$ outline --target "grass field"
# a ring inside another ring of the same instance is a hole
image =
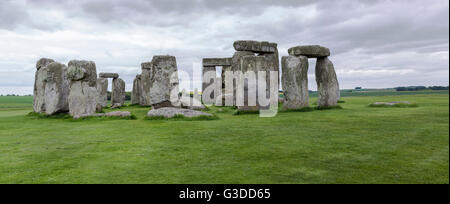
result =
[[[281,112],[274,118],[260,118],[255,114],[233,115],[234,110],[227,108],[211,108],[210,112],[215,113],[220,119],[207,121],[189,121],[143,120],[148,108],[131,106],[121,109],[130,111],[137,116],[138,120],[77,120],[52,118],[42,119],[26,115],[32,110],[32,97],[0,97],[0,183],[444,183],[449,184],[449,96],[447,92],[397,95],[379,94],[361,97],[343,97],[342,109],[302,112]],[[372,108],[367,105],[377,101],[408,101],[418,104],[418,107],[404,108]]]

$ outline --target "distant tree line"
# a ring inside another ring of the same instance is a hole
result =
[[[18,94],[7,94],[5,95],[1,94],[0,96],[22,96]],[[30,94],[26,95],[22,95],[25,96],[33,96]]]
[[[443,87],[445,86],[432,86],[428,87],[422,86],[409,86],[407,87],[396,87],[395,90],[398,91],[413,91],[430,90],[449,90],[449,86]]]

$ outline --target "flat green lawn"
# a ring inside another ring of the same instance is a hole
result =
[[[359,97],[343,97],[342,109],[307,112],[282,112],[273,118],[260,118],[254,114],[234,116],[232,109],[224,108],[225,112],[217,113],[219,120],[205,121],[156,121],[142,120],[149,108],[129,107],[121,109],[131,111],[137,116],[138,120],[104,120],[96,119],[77,121],[66,119],[40,119],[26,115],[31,111],[31,97],[0,97],[0,183],[445,183],[449,184],[449,94],[444,94]],[[368,108],[368,104],[376,101],[409,101],[419,104],[414,108]],[[212,108],[210,112],[216,112],[218,108]]]

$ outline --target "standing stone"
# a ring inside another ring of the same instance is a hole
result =
[[[329,107],[336,106],[339,99],[339,86],[335,70],[332,62],[327,57],[317,58],[316,68],[315,73],[316,71],[316,80],[318,88],[318,107]]]
[[[108,87],[108,79],[104,78],[98,78],[97,81],[97,91],[99,96],[98,101],[98,102],[103,108],[106,107],[107,107],[108,103],[107,91]]]
[[[97,76],[95,63],[91,61],[87,61],[71,60],[68,65],[68,77],[71,81],[70,85],[69,104],[70,114],[75,117],[82,115],[90,115],[95,114],[98,108]]]
[[[215,66],[206,66],[204,65],[202,70],[202,91],[205,92],[206,88],[212,86],[214,83],[215,78],[216,68]],[[204,81],[205,79],[203,77],[207,72],[214,72],[214,78],[209,81]],[[211,92],[210,98],[214,99],[215,102],[215,97],[216,97],[214,92],[215,91]]]
[[[276,43],[275,45],[275,49],[273,53],[263,53],[258,55],[260,56],[264,56],[269,67],[270,71],[274,71],[278,72],[278,78],[280,75],[280,66],[278,50],[277,51]],[[278,88],[280,84],[280,80],[278,83]]]
[[[125,90],[125,81],[120,78],[114,78],[112,82],[112,89],[111,102],[112,106],[116,107],[120,107],[124,105],[126,93]]]
[[[151,69],[152,65],[151,62],[146,62],[141,64],[142,71],[141,76],[141,89],[140,94],[141,92],[140,101],[140,105],[143,106],[150,106],[150,95],[151,75]]]
[[[248,51],[236,51],[232,57],[231,64],[231,70],[234,71],[241,71],[241,61],[240,61],[242,57],[247,56],[254,56],[256,55],[252,52]]]
[[[49,115],[62,112],[68,112],[69,110],[68,98],[69,94],[69,85],[70,83],[67,77],[67,66],[61,63],[53,62],[48,65],[44,68],[47,76],[45,82],[45,113]]]
[[[229,66],[227,71],[238,72],[238,71],[242,72],[241,63],[241,58],[245,56],[254,56],[256,55],[252,52],[248,51],[236,51],[232,57],[231,62],[231,70]],[[239,81],[233,80],[233,92],[230,92],[230,90],[226,88],[224,93],[226,97],[233,95],[233,105],[236,105],[236,99],[237,93],[236,93],[238,82]],[[227,80],[229,79],[224,79]]]
[[[245,56],[241,58],[241,68],[243,73],[254,72],[256,81],[244,80],[244,102],[243,106],[238,106],[238,110],[258,110],[261,108],[258,101],[258,94],[266,94],[266,98],[269,93],[270,81],[270,74],[271,68],[265,57],[261,56]],[[258,83],[264,83],[265,81],[267,90],[258,92],[258,86],[257,88]],[[257,76],[259,71],[266,71],[266,79],[261,79]],[[251,102],[249,97],[256,97],[255,100],[256,104],[252,104],[248,103]]]
[[[284,98],[283,109],[300,109],[306,107],[308,107],[309,103],[308,78],[308,58],[304,56],[294,57],[296,56],[282,56],[282,85],[284,94]]]
[[[178,85],[178,79],[176,59],[174,56],[154,56],[151,65],[150,102],[153,108],[157,109],[163,107],[171,107],[175,105],[171,101],[171,93],[175,94],[177,95],[173,97],[178,97],[179,90]]]
[[[33,94],[33,106],[34,112],[39,113],[44,113],[45,111],[45,81],[47,77],[47,72],[44,68],[49,64],[54,62],[54,60],[45,58],[41,58],[36,64],[36,68],[37,70],[35,73],[35,78]]]
[[[133,82],[133,88],[131,98],[131,104],[135,105],[140,104],[141,92],[141,75],[136,75],[136,77]]]
[[[222,105],[225,106],[225,101],[226,91],[225,87],[226,87],[225,77],[225,73],[229,71],[232,71],[232,66],[230,65],[226,66],[222,66],[221,78],[222,82]]]

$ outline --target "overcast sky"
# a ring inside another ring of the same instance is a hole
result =
[[[296,45],[319,44],[330,48],[333,55],[329,58],[333,61],[342,88],[352,88],[359,86],[370,88],[378,88],[413,85],[449,85],[449,0],[415,0],[376,1],[338,0],[334,1],[292,0],[283,1],[267,0],[139,0],[79,0],[75,1],[47,0],[0,0],[0,94],[32,94],[34,80],[35,64],[40,57],[47,57],[66,64],[72,59],[83,59],[95,61],[97,66],[97,72],[117,72],[127,82],[127,90],[131,90],[133,77],[139,73],[141,62],[151,61],[153,55],[163,55],[168,54],[176,56],[179,69],[192,73],[193,67],[199,68],[202,57],[230,57],[235,52],[232,45],[235,40],[256,40],[276,42],[281,56],[287,55],[287,49]],[[309,88],[316,90],[314,78],[314,60],[310,60]],[[197,79],[194,86],[202,87]]]

